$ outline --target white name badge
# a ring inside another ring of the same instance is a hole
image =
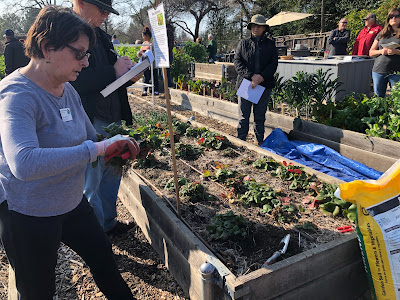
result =
[[[63,108],[61,109],[60,110],[60,114],[62,118],[63,121],[66,122],[73,120],[72,117],[72,116],[71,112],[69,108]]]

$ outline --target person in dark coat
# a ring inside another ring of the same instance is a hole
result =
[[[104,98],[100,93],[104,88],[128,71],[134,65],[128,57],[117,57],[111,42],[111,37],[99,28],[111,12],[118,15],[116,10],[111,7],[111,0],[73,0],[73,11],[83,18],[94,28],[96,35],[96,44],[87,51],[91,54],[89,61],[89,66],[81,71],[76,81],[71,83],[80,95],[84,109],[92,122],[97,132],[107,137],[109,134],[102,128],[114,123],[120,124],[123,119],[127,125],[132,125],[132,113],[129,105],[126,87],[133,83],[129,82]],[[125,232],[134,226],[132,222],[124,221],[117,221],[116,203],[121,177],[114,168],[105,165],[104,159],[100,159],[96,167],[89,164],[86,170],[84,193],[89,202],[92,206],[100,223],[108,234],[116,234]],[[138,76],[133,80],[137,80],[142,76]]]
[[[328,40],[328,42],[330,45],[330,51],[329,55],[331,56],[338,55],[346,55],[347,53],[347,43],[349,42],[350,38],[350,30],[346,29],[347,23],[347,19],[344,18],[340,20],[338,24],[338,28],[337,28],[332,31]]]
[[[266,33],[269,31],[269,27],[266,23],[266,18],[258,14],[252,17],[247,29],[251,30],[251,37],[240,41],[235,52],[234,61],[235,68],[238,74],[237,81],[237,89],[245,78],[251,82],[252,89],[259,85],[266,87],[259,102],[255,104],[243,98],[239,97],[239,123],[237,129],[237,135],[239,139],[246,140],[249,129],[249,120],[252,106],[253,110],[255,126],[254,130],[259,145],[264,141],[264,130],[265,116],[272,89],[275,85],[274,75],[278,65],[278,55],[277,50],[273,41],[267,37]]]
[[[6,40],[5,47],[4,55],[5,63],[5,74],[8,75],[17,69],[25,66],[29,63],[30,59],[24,53],[25,49],[23,44],[17,39],[15,37],[13,30],[9,29],[4,31],[4,36]]]

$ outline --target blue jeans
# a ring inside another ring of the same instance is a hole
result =
[[[378,97],[385,97],[386,93],[387,85],[388,81],[391,88],[400,80],[400,75],[394,74],[390,75],[373,72],[372,71],[372,75],[374,92]]]
[[[109,166],[105,166],[105,162],[103,157],[99,157],[97,166],[92,168],[92,163],[88,163],[86,170],[84,193],[89,202],[93,208],[94,211],[100,224],[106,232],[112,229],[117,222],[116,217],[117,217],[116,204],[117,198],[121,177],[121,171]],[[108,134],[101,128],[110,125],[96,118],[95,117],[93,124],[97,133],[107,136]]]
[[[239,105],[238,104],[239,112],[239,123],[237,127],[237,137],[242,140],[246,140],[249,129],[249,122],[251,110],[253,106],[254,124],[255,122],[254,130],[258,143],[261,144],[264,139],[264,134],[265,130],[264,125],[266,119],[265,115],[267,110],[268,104],[272,90],[273,89],[266,89],[257,104],[255,104],[245,99],[238,97]]]

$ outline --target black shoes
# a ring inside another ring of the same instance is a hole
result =
[[[135,227],[136,227],[136,223],[134,222],[130,222],[126,220],[118,220],[115,226],[110,230],[105,233],[108,235],[118,235],[126,233],[126,232]]]

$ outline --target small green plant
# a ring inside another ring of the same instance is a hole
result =
[[[185,184],[180,188],[179,194],[183,201],[184,200],[194,202],[198,202],[203,201],[206,199],[206,195],[204,186],[198,182],[189,182]]]
[[[167,183],[164,188],[165,190],[174,191],[175,191],[175,182],[173,176]],[[178,178],[178,186],[179,188],[186,184],[191,182],[191,180],[187,178],[183,177],[179,177],[181,178]]]
[[[177,144],[176,145],[175,152],[177,157],[184,158],[196,159],[202,154],[203,150],[199,147],[190,145],[190,144],[179,143]]]
[[[218,150],[221,150],[231,146],[231,144],[229,140],[224,136],[211,131],[207,131],[202,133],[200,139],[198,140],[198,144],[206,148]]]
[[[134,165],[134,167],[141,169],[146,168],[151,168],[156,166],[157,165],[157,161],[154,155],[150,151],[146,156],[145,158],[135,160]]]
[[[206,226],[206,229],[210,232],[213,239],[218,240],[226,240],[234,238],[242,238],[247,236],[248,224],[250,223],[241,215],[236,215],[233,211],[229,211],[223,214],[218,214],[212,218],[211,223]]]
[[[272,159],[267,157],[262,157],[253,162],[252,165],[253,166],[258,169],[260,169],[268,171],[272,171],[277,169],[280,165],[281,164]]]

